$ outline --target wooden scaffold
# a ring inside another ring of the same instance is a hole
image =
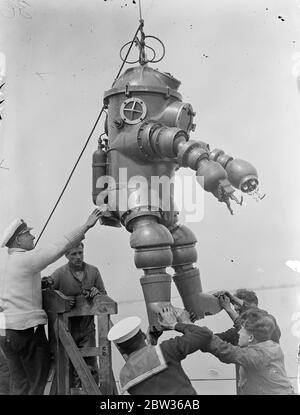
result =
[[[48,316],[48,334],[54,357],[54,363],[48,384],[45,390],[45,394],[51,394],[66,395],[75,394],[98,395],[114,395],[118,394],[112,369],[111,345],[107,338],[107,334],[112,324],[110,320],[110,314],[117,314],[117,303],[106,295],[96,295],[92,301],[88,302],[84,296],[77,296],[74,308],[70,307],[69,299],[59,291],[47,289],[43,291],[43,306]],[[71,318],[77,316],[96,316],[98,344],[96,347],[92,347],[78,348],[69,330]],[[83,357],[96,356],[99,360],[99,378],[100,388],[96,383]],[[81,381],[82,389],[76,389],[71,387],[70,370],[70,362],[71,362]]]

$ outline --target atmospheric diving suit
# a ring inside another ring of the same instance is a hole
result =
[[[170,305],[171,277],[166,271],[166,267],[172,267],[174,271],[173,279],[186,309],[193,311],[200,319],[206,314],[215,314],[220,310],[217,298],[202,292],[199,269],[194,265],[197,261],[196,238],[192,231],[186,226],[178,223],[173,188],[166,194],[161,187],[154,189],[153,178],[166,177],[172,181],[177,169],[184,167],[195,170],[197,179],[204,190],[211,193],[221,202],[225,202],[230,210],[230,200],[237,200],[234,194],[235,188],[243,192],[252,194],[257,189],[258,181],[256,169],[249,163],[240,159],[235,159],[219,149],[211,151],[208,144],[190,139],[188,134],[196,128],[193,120],[195,114],[191,105],[183,102],[178,90],[180,82],[168,73],[162,73],[144,64],[127,69],[114,83],[111,89],[105,92],[104,103],[107,110],[105,129],[108,139],[105,146],[99,145],[93,156],[93,202],[99,206],[106,206],[101,223],[113,226],[124,226],[131,233],[130,244],[135,251],[134,257],[136,268],[143,269],[144,273],[140,280],[146,304],[150,327],[160,330],[156,312],[166,305]]]

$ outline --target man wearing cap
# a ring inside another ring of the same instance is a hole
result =
[[[174,329],[184,335],[166,340],[155,346],[146,343],[144,334],[140,329],[141,320],[137,317],[130,317],[122,320],[112,327],[108,334],[108,339],[114,342],[125,358],[126,362],[120,373],[120,382],[122,393],[127,392],[133,395],[196,395],[196,392],[181,365],[181,361],[188,355],[209,343],[212,334],[208,328],[195,326],[186,316],[187,312],[182,313],[181,317],[170,307],[166,307],[161,310],[159,314],[159,320],[163,329]]]
[[[97,267],[84,262],[84,246],[81,241],[78,245],[73,247],[65,253],[68,263],[56,269],[52,275],[46,278],[53,280],[51,288],[60,291],[67,296],[74,296],[84,295],[88,301],[92,301],[96,295],[107,295],[103,280]],[[94,316],[78,316],[70,318],[70,331],[76,343],[79,348],[92,347],[96,346]],[[94,377],[97,385],[99,381],[97,360],[95,356],[89,356],[84,358],[90,369]],[[74,387],[80,386],[80,379],[74,369]]]
[[[47,316],[42,307],[41,276],[40,272],[63,255],[69,249],[80,242],[88,230],[95,225],[101,214],[100,209],[95,209],[84,224],[54,243],[43,248],[34,248],[34,241],[35,237],[30,233],[31,229],[22,219],[17,219],[5,229],[0,246],[8,248],[8,255],[4,271],[0,278],[0,345],[6,357],[10,372],[11,380],[11,394],[19,395],[23,394],[38,395],[43,393],[47,380],[50,364],[50,351],[49,344],[44,331],[44,326],[47,322]]]
[[[239,340],[239,332],[242,326],[241,315],[246,311],[250,309],[258,309],[258,298],[255,292],[247,289],[240,288],[233,294],[227,291],[217,291],[214,295],[219,298],[220,307],[227,313],[233,322],[233,327],[223,332],[216,334],[220,339],[237,347]],[[269,317],[273,320],[275,328],[271,340],[277,343],[280,343],[281,332],[275,318],[267,312]],[[235,363],[236,379],[236,389],[238,396],[240,393],[239,385],[240,381],[240,365]],[[231,306],[232,303],[233,309]]]

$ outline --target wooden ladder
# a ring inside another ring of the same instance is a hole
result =
[[[48,316],[48,333],[50,342],[54,356],[54,363],[51,370],[48,384],[45,389],[45,394],[72,395],[70,394],[99,395],[116,395],[118,393],[112,369],[111,349],[111,345],[107,338],[107,334],[112,324],[110,320],[110,314],[117,314],[117,303],[106,295],[96,295],[90,303],[82,296],[77,296],[75,306],[71,309],[68,298],[59,291],[47,289],[43,291],[43,306]],[[96,316],[96,323],[98,327],[98,347],[92,347],[78,348],[69,330],[70,323],[69,319],[76,316]],[[100,389],[97,385],[83,357],[94,356],[99,358],[99,377]],[[70,384],[70,360],[81,381],[82,388],[78,389],[72,388]]]

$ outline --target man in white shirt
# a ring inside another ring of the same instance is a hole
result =
[[[11,394],[19,395],[23,394],[36,395],[43,394],[47,379],[50,366],[50,350],[48,341],[45,334],[44,327],[47,322],[47,316],[42,307],[41,276],[40,272],[61,257],[69,249],[80,242],[88,230],[95,225],[101,214],[100,209],[95,209],[84,224],[54,243],[43,248],[34,248],[34,237],[31,233],[31,228],[21,219],[17,219],[5,229],[0,247],[8,247],[8,255],[4,271],[0,278],[0,345],[6,357],[10,372],[11,380]]]

